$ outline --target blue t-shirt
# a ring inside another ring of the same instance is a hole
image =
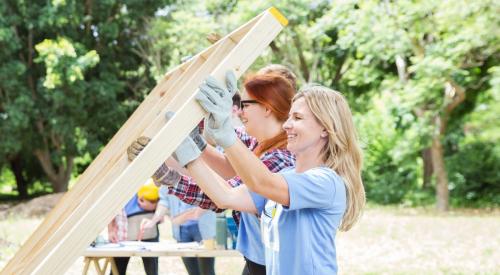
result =
[[[194,208],[197,206],[190,205],[183,202],[178,198],[173,195],[169,195],[167,187],[163,185],[160,189],[160,196],[159,204],[169,209],[169,216],[174,217],[183,213],[192,208]],[[197,224],[203,240],[215,238],[216,230],[216,214],[212,211],[207,211],[197,220],[189,220],[182,224],[184,226],[190,225]],[[180,242],[180,226],[172,223],[172,231],[174,239]]]
[[[262,242],[260,227],[260,222],[258,217],[254,214],[246,213],[241,211],[241,216],[237,240],[236,248],[243,255],[248,259],[253,262],[261,265],[265,265],[265,256],[264,248]],[[257,213],[260,213],[260,209],[264,207],[266,200],[265,198],[249,190],[258,211]]]
[[[294,168],[284,170],[280,173],[285,179],[289,187],[290,207],[285,207],[270,200],[267,201],[261,215],[261,221],[262,239],[265,247],[266,263],[266,273],[274,275],[280,274],[285,275],[321,274],[330,275],[337,273],[337,266],[335,240],[336,232],[340,224],[346,208],[346,190],[342,178],[329,168],[323,167],[317,167],[301,173],[297,173]]]

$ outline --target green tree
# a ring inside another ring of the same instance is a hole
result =
[[[398,98],[399,105],[394,106],[394,114],[400,117],[401,123],[395,125],[405,131],[419,132],[416,142],[420,144],[420,149],[430,148],[432,167],[436,179],[437,209],[444,210],[448,209],[449,191],[449,184],[445,161],[445,143],[450,127],[460,128],[461,118],[473,111],[477,101],[477,95],[488,91],[492,74],[490,70],[499,60],[499,42],[498,27],[500,23],[497,13],[500,8],[498,1],[449,1],[343,1],[333,3],[331,9],[315,27],[325,51],[338,52],[348,52],[348,57],[339,70],[342,74],[341,90],[348,93],[370,95],[386,90],[391,92],[393,97]],[[367,107],[362,95],[356,101]]]
[[[198,1],[191,0],[180,2],[163,11],[160,16],[151,21],[149,34],[155,43],[145,43],[142,48],[157,76],[163,71],[180,63],[183,57],[195,54],[211,44],[204,37],[213,32],[225,35],[271,6],[268,1],[250,1],[220,0]],[[315,40],[311,39],[311,34],[308,30],[314,23],[316,19],[321,17],[327,9],[330,1],[324,0],[313,1],[295,0],[282,0],[271,3],[276,7],[288,18],[289,24],[275,40],[271,43],[269,48],[253,65],[251,69],[258,69],[272,62],[283,64],[291,68],[302,82],[313,81],[316,77],[313,73],[321,56],[315,53]]]
[[[65,191],[75,164],[75,157],[87,154],[94,156],[120,126],[128,114],[138,103],[154,82],[142,58],[138,53],[141,40],[150,39],[144,35],[148,19],[152,17],[158,9],[166,6],[172,1],[139,1],[135,0],[119,1],[112,0],[102,1],[53,0],[49,1],[0,1],[0,109],[0,131],[2,135],[0,146],[0,163],[5,165],[26,156],[34,156],[50,182],[55,192]],[[16,174],[23,175],[19,169]]]

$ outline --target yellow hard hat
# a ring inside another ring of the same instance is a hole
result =
[[[140,199],[141,197],[149,201],[157,201],[159,198],[159,189],[153,182],[149,182],[141,186],[137,194]]]

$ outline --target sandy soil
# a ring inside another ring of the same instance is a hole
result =
[[[445,214],[437,213],[431,209],[412,209],[393,207],[369,207],[360,222],[348,233],[340,232],[337,236],[337,253],[340,274],[500,274],[500,216],[500,210],[455,210]],[[0,221],[0,269],[5,265],[22,243],[32,232],[41,221],[46,210],[38,211],[53,202],[34,201],[15,206],[0,204],[0,215],[3,215]],[[215,261],[217,274],[240,274],[244,263],[242,258],[220,258]],[[160,259],[160,274],[187,274],[180,259],[169,257]],[[133,258],[129,266],[129,274],[144,274],[140,258]],[[81,274],[83,266],[83,259],[79,258],[66,274]],[[162,239],[171,240],[170,225],[167,223],[161,226]],[[46,200],[57,200],[50,197]]]

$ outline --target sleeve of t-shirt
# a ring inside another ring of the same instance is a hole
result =
[[[267,199],[264,197],[250,190],[248,190],[249,193],[254,203],[257,210],[257,216],[261,216],[260,215],[264,209]]]
[[[334,201],[336,189],[336,183],[335,181],[340,179],[334,174],[334,172],[327,168],[314,168],[302,173],[298,173],[293,170],[289,170],[282,173],[281,174],[285,179],[288,185],[290,199],[290,203],[289,207],[284,207],[284,209],[293,210],[308,208],[319,208],[319,209],[331,207]]]
[[[167,208],[170,208],[169,201],[170,197],[168,194],[168,189],[166,186],[162,185],[160,188],[159,200],[159,204]]]

